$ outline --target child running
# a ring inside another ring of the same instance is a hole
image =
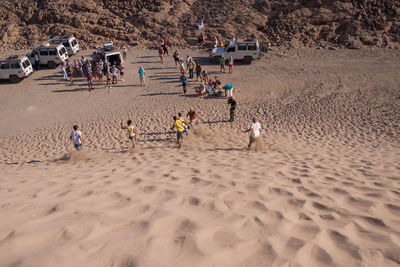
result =
[[[73,142],[74,146],[77,151],[81,151],[83,149],[82,142],[81,132],[79,130],[78,132],[78,127],[79,126],[75,125],[73,126],[73,130],[70,135],[70,138]]]
[[[175,127],[177,131],[177,140],[178,146],[180,149],[183,141],[183,136],[184,130],[185,130],[183,126],[183,122],[180,120],[175,116],[173,116],[174,123],[170,129],[171,130],[173,130]]]
[[[126,129],[128,134],[128,137],[131,143],[131,148],[134,149],[135,147],[136,139],[137,141],[136,136],[138,133],[133,125],[131,120],[128,120],[127,122],[127,126],[124,126],[122,122],[121,123],[121,129]]]

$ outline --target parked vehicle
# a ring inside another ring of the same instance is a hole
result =
[[[48,41],[48,43],[53,44],[63,44],[64,46],[67,50],[69,56],[77,54],[79,52],[80,48],[76,38],[72,35],[65,35],[63,36],[56,36],[52,38]]]
[[[122,62],[123,64],[123,57],[121,52],[113,48],[112,44],[105,44],[103,48],[99,48],[98,50],[94,52],[92,56],[94,61],[97,62],[101,59],[104,63],[104,70],[108,70],[114,63],[118,68]]]
[[[236,41],[237,40],[229,42],[225,47],[220,47],[212,49],[211,54],[210,52],[210,57],[214,62],[218,63],[221,57],[229,58],[232,56],[234,60],[243,60],[245,64],[250,64],[254,59],[258,59],[266,53],[268,48],[267,44],[262,44],[260,47],[258,40],[254,40]]]
[[[25,55],[29,58],[29,59],[32,64],[35,64],[35,59],[34,57],[35,53],[39,53],[40,65],[46,65],[50,68],[53,69],[57,67],[61,62],[65,62],[68,58],[68,54],[66,48],[61,44],[51,44],[45,43],[34,48],[32,52]]]
[[[14,83],[16,83],[27,77],[31,74],[33,73],[33,68],[31,63],[27,57],[23,55],[22,56],[16,55],[14,55],[7,58],[0,60],[0,79],[9,80]]]

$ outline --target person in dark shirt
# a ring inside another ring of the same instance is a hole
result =
[[[237,104],[236,100],[232,97],[229,97],[228,100],[228,105],[230,105],[230,120],[228,121],[233,122],[234,120],[235,111]]]

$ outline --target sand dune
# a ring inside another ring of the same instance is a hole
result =
[[[0,143],[1,147],[0,194],[0,266],[369,266],[400,266],[400,168],[399,89],[400,79],[398,54],[388,51],[344,51],[303,50],[275,51],[252,66],[238,65],[232,75],[218,73],[217,66],[207,65],[208,72],[221,76],[223,82],[232,81],[237,89],[234,94],[238,101],[237,121],[229,124],[226,99],[200,98],[182,95],[172,59],[168,58],[164,67],[159,65],[153,51],[138,51],[129,58],[127,81],[109,92],[98,85],[91,94],[84,89],[84,80],[78,80],[75,86],[67,86],[55,70],[43,70],[17,85],[0,84]],[[181,150],[176,149],[174,133],[170,131],[172,114],[188,111],[189,107],[195,108],[203,121],[185,139]],[[254,116],[258,117],[263,127],[264,151],[247,151],[248,136],[242,132]],[[119,122],[132,118],[136,127],[141,131],[137,149],[129,151],[126,133],[119,128]],[[80,125],[84,140],[84,151],[74,152],[68,139],[71,126],[76,123]],[[137,67],[140,63],[145,67],[149,85],[144,88],[138,86]],[[199,52],[182,51],[197,56],[207,56]]]

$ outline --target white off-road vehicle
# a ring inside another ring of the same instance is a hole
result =
[[[93,53],[92,57],[94,62],[98,62],[101,59],[104,63],[104,70],[108,70],[111,66],[115,64],[117,68],[118,67],[119,67],[122,62],[123,64],[123,57],[121,52],[117,50],[115,50],[111,44],[105,44],[103,48],[99,48],[98,50]]]
[[[53,44],[63,44],[64,46],[67,50],[69,56],[74,55],[78,53],[80,49],[79,45],[76,39],[73,35],[67,35],[63,36],[56,36],[52,38],[48,41],[48,43]]]
[[[45,43],[43,44],[38,46],[34,48],[32,52],[25,55],[28,57],[32,64],[35,64],[35,56],[36,52],[39,55],[40,65],[46,65],[51,69],[53,69],[60,65],[61,62],[65,62],[68,58],[68,54],[66,48],[61,44],[53,44]]]
[[[33,68],[31,63],[27,57],[23,55],[22,56],[16,55],[14,55],[7,58],[0,60],[0,79],[6,80],[10,80],[11,82],[16,83],[27,77],[31,74],[33,73]]]
[[[232,56],[234,60],[243,60],[245,64],[250,64],[254,59],[258,59],[266,53],[268,48],[267,44],[259,44],[258,40],[248,40],[240,41],[232,40],[224,47],[219,47],[212,49],[210,55],[210,59],[217,63],[219,63],[221,57],[224,56],[227,60]]]

